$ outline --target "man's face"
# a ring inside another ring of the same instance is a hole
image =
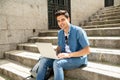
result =
[[[65,17],[64,15],[61,15],[57,17],[57,21],[60,28],[64,30],[64,29],[68,28],[70,20],[70,19]]]

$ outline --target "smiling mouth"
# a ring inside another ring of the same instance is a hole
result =
[[[62,27],[65,25],[62,25],[64,24],[60,25]]]

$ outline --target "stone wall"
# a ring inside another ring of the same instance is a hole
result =
[[[76,25],[78,25],[83,21],[87,19],[88,19],[88,17],[92,15],[94,13],[101,8],[105,7],[104,6],[104,0],[71,0],[71,22]]]
[[[114,6],[116,6],[120,5],[120,0],[114,0]]]
[[[3,54],[5,50],[6,51],[12,50],[16,48],[16,44],[18,43],[22,43],[27,41],[28,38],[32,36],[36,36],[40,30],[44,30],[48,29],[48,23],[47,0],[0,0],[0,58],[3,58]],[[33,29],[35,29],[35,32],[33,32]]]
[[[43,30],[47,30],[48,28],[48,11],[47,0],[0,0],[0,58],[3,58],[3,53],[6,51],[12,50],[16,48],[16,44],[20,43],[27,42],[28,38],[33,36],[37,36],[39,31]],[[104,0],[71,0],[71,21],[73,24],[78,25],[83,21],[85,20],[99,9],[104,7]],[[115,0],[114,3],[115,6],[120,4],[120,0]],[[33,32],[33,29],[35,29],[35,32]]]

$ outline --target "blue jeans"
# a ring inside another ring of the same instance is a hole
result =
[[[64,71],[62,70],[68,70],[76,68],[79,68],[81,65],[86,64],[87,66],[87,56],[82,56],[84,57],[72,58],[59,59],[57,60],[45,58],[41,58],[39,67],[37,76],[36,80],[44,80],[46,71],[47,71],[47,67],[53,67],[54,73],[54,80],[64,80]]]

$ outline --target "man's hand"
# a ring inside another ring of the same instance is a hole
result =
[[[58,56],[59,59],[68,58],[70,58],[70,53],[59,53]]]
[[[58,55],[61,51],[60,47],[58,45],[55,50],[56,51],[56,55]]]

